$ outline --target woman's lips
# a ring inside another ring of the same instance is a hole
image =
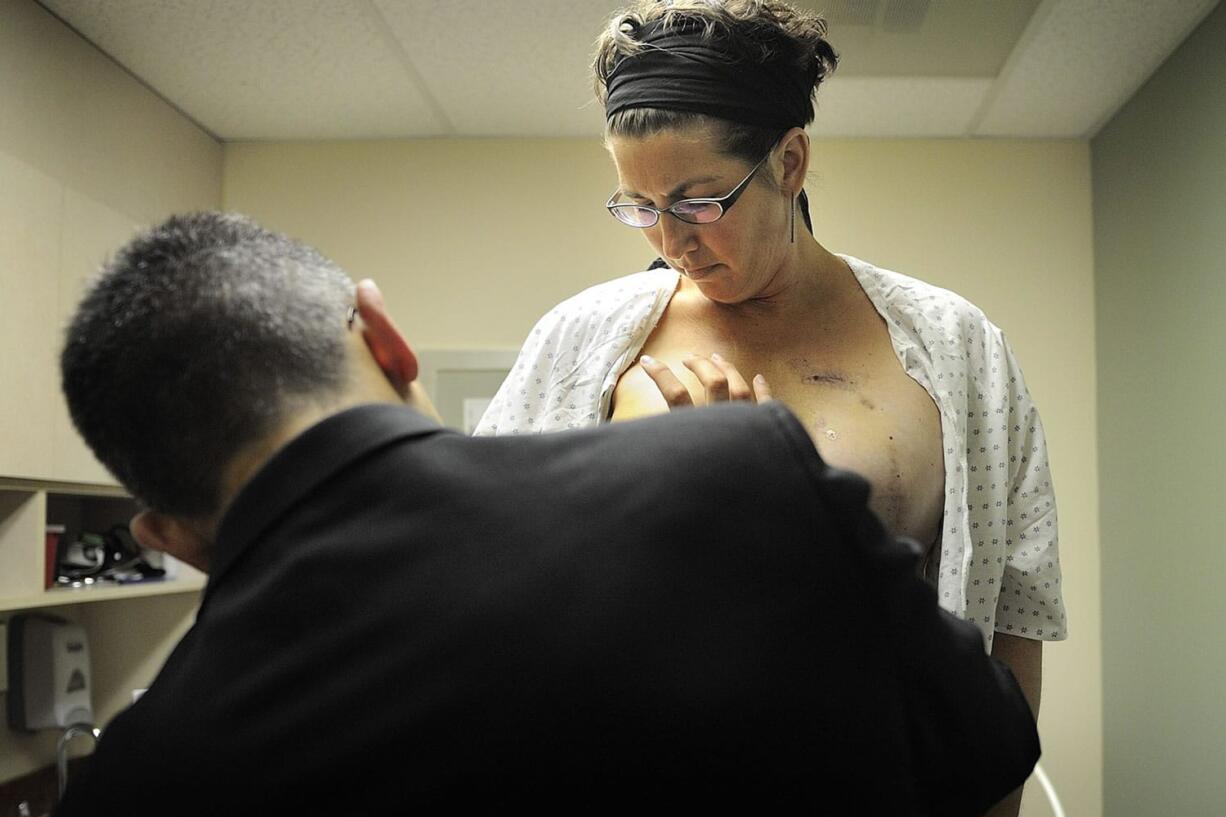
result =
[[[704,277],[710,274],[718,264],[712,264],[706,266],[694,268],[685,268],[686,275],[692,279],[697,278]]]

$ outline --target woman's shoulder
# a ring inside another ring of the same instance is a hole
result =
[[[994,334],[1000,332],[982,309],[965,297],[953,291],[895,271],[880,267],[851,256],[839,254],[847,263],[866,293],[887,320],[910,324],[912,328],[938,330],[945,334],[961,335],[988,332]]]
[[[560,302],[551,312],[566,315],[580,314],[587,315],[621,311],[647,298],[653,298],[661,292],[674,290],[679,275],[671,269],[653,269],[627,275],[591,286]]]
[[[651,315],[663,299],[676,288],[678,274],[670,269],[655,269],[632,274],[591,286],[557,304],[539,320],[533,330],[533,336],[563,336],[568,340],[577,336],[598,337],[626,331]]]

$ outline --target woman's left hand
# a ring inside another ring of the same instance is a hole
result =
[[[752,387],[732,364],[717,354],[713,354],[708,357],[692,354],[683,360],[683,365],[697,377],[704,390],[705,404],[734,400],[760,403],[772,399],[771,391],[764,377],[760,373],[753,378]],[[643,370],[656,384],[670,409],[693,406],[695,401],[687,388],[665,363],[644,354],[639,361]]]

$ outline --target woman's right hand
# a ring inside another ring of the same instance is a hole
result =
[[[710,404],[735,400],[761,403],[773,399],[769,386],[761,373],[754,376],[751,386],[731,363],[718,354],[713,353],[708,357],[692,354],[683,359],[683,364],[700,382],[704,390],[705,403]],[[643,370],[654,382],[667,403],[670,410],[680,407],[690,407],[694,405],[694,397],[668,365],[647,355],[642,355],[639,362]]]

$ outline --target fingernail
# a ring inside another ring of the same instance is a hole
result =
[[[723,359],[718,353],[712,352],[710,356],[713,361],[723,361]]]
[[[754,379],[754,383],[762,385],[765,385],[766,381],[763,375],[759,373],[755,375]]]
[[[650,365],[656,363],[655,359],[650,356],[646,355],[642,355],[640,358],[640,363],[644,365]]]

